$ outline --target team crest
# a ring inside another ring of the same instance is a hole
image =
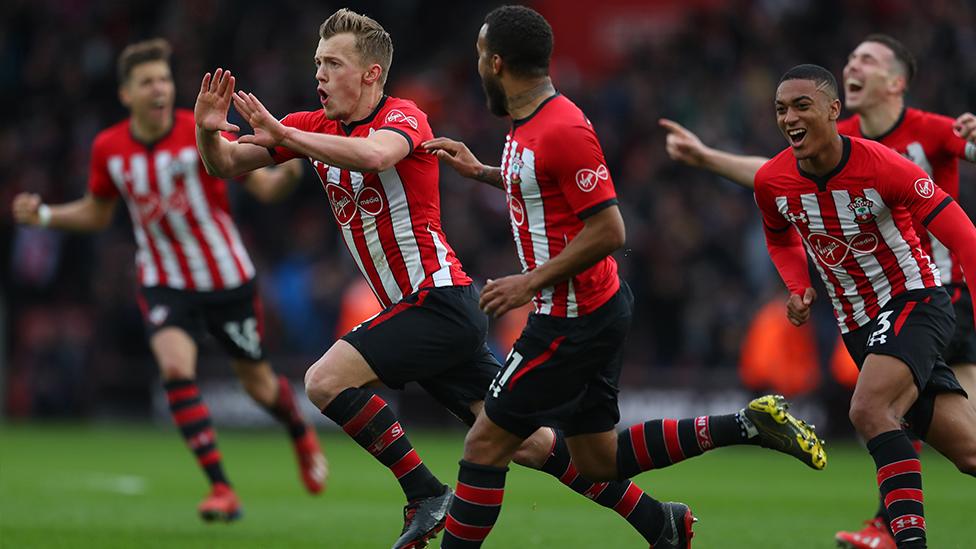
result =
[[[861,224],[872,222],[876,217],[872,210],[875,204],[871,200],[861,196],[856,196],[847,207],[855,215],[854,222]]]
[[[510,169],[510,179],[513,184],[521,184],[521,180],[520,173],[523,166],[523,162],[520,156],[516,156],[512,161]]]

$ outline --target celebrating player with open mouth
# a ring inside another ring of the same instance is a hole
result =
[[[255,280],[255,270],[229,213],[225,182],[204,172],[196,146],[193,113],[174,107],[175,90],[169,63],[170,45],[160,39],[129,45],[118,60],[120,98],[132,116],[98,134],[92,147],[88,194],[78,200],[62,205],[45,205],[37,195],[23,194],[15,198],[12,209],[18,222],[72,231],[96,231],[107,227],[120,197],[128,207],[138,247],[136,258],[141,289],[140,299],[152,352],[160,369],[173,418],[213,487],[211,493],[197,508],[205,520],[235,520],[240,514],[240,504],[225,474],[210,416],[195,382],[197,347],[194,337],[208,331],[232,358],[232,365],[249,395],[287,428],[292,439],[305,486],[312,494],[323,491],[328,471],[314,429],[303,420],[297,408],[287,379],[275,374],[265,359],[261,336],[261,308]],[[270,199],[283,192],[300,174],[300,164],[291,164],[275,171],[259,170],[248,175],[244,185],[258,197]]]
[[[947,457],[964,473],[976,476],[976,414],[954,374],[941,357],[952,333],[955,317],[948,292],[941,285],[939,269],[921,247],[913,222],[924,227],[958,257],[971,291],[976,280],[976,228],[950,196],[936,186],[925,171],[887,147],[870,140],[839,135],[836,122],[841,110],[836,81],[827,70],[815,65],[799,65],[783,75],[776,93],[777,124],[791,146],[762,166],[755,177],[756,200],[761,211],[770,255],[791,294],[787,307],[788,317],[797,326],[807,321],[815,294],[811,287],[804,248],[816,266],[830,295],[844,342],[860,371],[850,409],[850,418],[875,461],[880,494],[886,508],[889,525],[899,549],[926,547],[920,462],[901,422]]]

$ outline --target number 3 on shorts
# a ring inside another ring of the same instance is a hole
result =
[[[493,381],[489,390],[494,397],[498,397],[501,389],[521,363],[524,357],[518,352],[513,349],[510,353],[506,360],[506,366],[504,370],[500,371]]]
[[[891,324],[888,320],[893,311],[885,311],[877,317],[878,329],[871,334],[866,345],[870,347],[876,344],[886,344],[887,336],[885,333],[891,328]]]

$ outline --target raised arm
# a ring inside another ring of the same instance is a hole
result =
[[[763,157],[732,154],[706,146],[701,141],[696,134],[674,121],[661,118],[658,124],[667,130],[666,149],[670,158],[690,166],[704,169],[726,178],[746,188],[752,189],[754,185],[754,179],[757,171],[768,159]]]
[[[411,142],[398,132],[380,129],[367,137],[346,137],[305,131],[283,124],[273,116],[253,94],[238,92],[233,97],[235,107],[254,130],[254,134],[241,136],[237,142],[267,149],[282,146],[304,156],[344,169],[361,172],[381,172],[391,168],[411,152]]]
[[[448,138],[440,137],[422,143],[423,148],[456,170],[460,175],[486,183],[496,188],[503,189],[503,182],[500,168],[484,165],[478,160],[463,142],[453,140]]]
[[[209,72],[204,76],[194,109],[194,116],[196,124],[196,141],[201,158],[208,173],[220,178],[231,178],[274,163],[269,151],[257,145],[227,139],[220,132],[239,132],[239,127],[228,122],[227,115],[234,93],[235,77],[228,71],[218,68],[212,76]]]
[[[583,220],[584,227],[568,244],[562,251],[551,260],[529,272],[488,281],[481,295],[480,306],[486,313],[497,317],[528,302],[540,290],[562,282],[584,271],[623,246],[625,239],[625,227],[618,206],[614,204],[604,208]]]
[[[114,198],[100,198],[89,193],[80,199],[71,202],[55,205],[44,204],[39,195],[30,193],[19,193],[12,202],[13,217],[17,223],[78,232],[93,232],[102,230],[110,224],[118,200]]]
[[[246,190],[256,197],[259,201],[267,203],[274,202],[283,198],[290,193],[301,178],[302,172],[302,159],[292,159],[277,166],[262,168],[249,173],[245,178],[243,183]]]
[[[966,142],[962,146],[962,154],[958,155],[970,162],[976,163],[976,115],[967,112],[956,119],[953,123],[953,133]]]

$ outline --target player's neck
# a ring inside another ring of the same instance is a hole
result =
[[[817,176],[822,176],[826,175],[832,171],[840,164],[843,154],[843,141],[839,134],[835,133],[828,147],[826,147],[816,155],[805,159],[799,160],[799,166],[804,171]]]
[[[342,124],[349,125],[364,120],[372,114],[383,97],[383,89],[378,87],[371,87],[363,93],[357,106],[346,119],[341,120]]]
[[[142,120],[133,114],[130,124],[130,130],[133,137],[140,142],[149,144],[154,143],[167,134],[172,128],[174,121],[172,116],[166,119],[163,124],[159,125],[148,121]]]
[[[512,119],[517,120],[524,118],[530,115],[538,108],[541,103],[556,93],[550,78],[547,76],[541,79],[525,80],[506,87],[506,103],[508,112]]]
[[[881,136],[889,132],[898,121],[904,108],[904,98],[900,96],[859,113],[860,117],[859,123],[861,134],[867,137],[874,137]]]

